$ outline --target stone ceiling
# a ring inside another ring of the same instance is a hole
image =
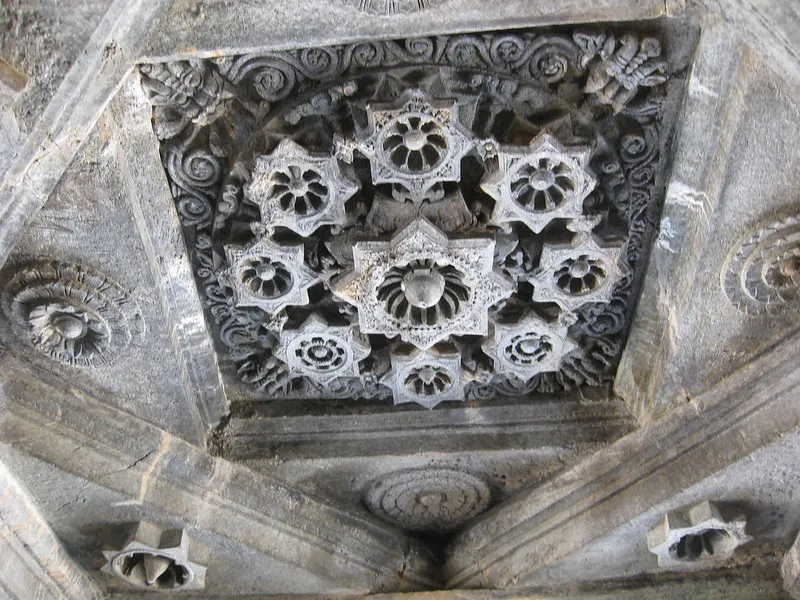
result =
[[[476,0],[192,1],[30,3],[21,0],[4,7],[0,73],[0,478],[6,491],[0,501],[0,590],[11,597],[133,600],[153,591],[186,591],[190,597],[261,597],[274,594],[345,595],[451,589],[479,598],[521,593],[539,597],[774,597],[797,592],[798,541],[779,565],[800,529],[797,371],[800,245],[796,173],[800,170],[796,13],[766,0],[756,10],[732,0],[713,5],[618,0],[590,4],[510,0],[491,8]]]

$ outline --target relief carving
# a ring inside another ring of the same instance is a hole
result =
[[[800,310],[800,217],[792,215],[767,223],[743,239],[732,249],[722,273],[722,287],[728,299],[740,311],[753,315],[779,312],[785,310]]]
[[[666,73],[656,38],[577,30],[571,35],[533,32],[444,36],[372,42],[142,67],[143,81],[155,103],[156,127],[178,132],[162,141],[162,155],[211,320],[238,378],[252,386],[254,400],[344,398],[435,406],[443,402],[554,393],[612,381],[629,323],[632,301],[642,276],[640,257],[648,251],[661,199],[654,184],[661,160],[659,140]]]
[[[484,481],[463,471],[443,468],[429,468],[423,469],[402,471],[386,475],[373,482],[364,493],[364,502],[376,515],[395,524],[404,529],[414,531],[444,533],[456,529],[487,509],[491,500],[491,492]]]
[[[123,355],[130,345],[138,342],[144,331],[144,322],[138,305],[125,289],[105,275],[88,267],[51,261],[30,264],[19,269],[3,290],[2,304],[3,310],[17,334],[39,351],[54,360],[68,365],[82,367],[111,365]]]

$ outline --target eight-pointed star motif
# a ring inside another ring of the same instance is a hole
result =
[[[453,344],[442,344],[427,351],[422,351],[408,347],[394,349],[391,354],[391,369],[380,381],[392,389],[394,404],[416,403],[430,409],[444,401],[464,401],[464,394],[461,379],[461,354]]]
[[[568,324],[559,322],[551,323],[532,313],[519,321],[511,323],[496,323],[489,338],[483,342],[482,348],[493,360],[495,372],[512,374],[523,380],[528,380],[539,373],[557,371],[564,356],[578,347],[568,336]]]
[[[252,180],[244,186],[245,197],[259,207],[261,215],[261,223],[267,231],[279,226],[285,227],[303,236],[308,236],[323,225],[342,225],[346,223],[345,201],[359,190],[360,186],[343,172],[335,156],[309,153],[305,148],[288,139],[284,139],[271,154],[257,157],[252,174]]]
[[[425,219],[418,218],[399,232],[389,242],[369,241],[357,242],[354,247],[354,269],[332,284],[333,293],[358,308],[359,326],[362,333],[381,334],[391,337],[399,334],[403,340],[425,350],[452,335],[488,335],[488,307],[512,295],[515,287],[511,280],[493,269],[494,240],[486,237],[451,239]]]
[[[537,302],[554,302],[567,311],[573,311],[588,303],[610,302],[615,284],[628,272],[626,267],[620,260],[621,246],[611,247],[600,247],[590,232],[582,231],[575,235],[571,243],[566,245],[545,244],[542,251],[539,266],[527,279],[534,285],[533,300]]]
[[[369,125],[364,135],[360,136],[352,146],[368,158],[370,162],[372,179],[375,184],[388,183],[400,184],[413,191],[424,191],[440,181],[460,182],[461,160],[476,144],[472,134],[458,122],[457,107],[454,100],[433,100],[419,90],[408,90],[393,104],[381,104],[371,103],[367,107]],[[344,151],[345,159],[349,152]]]
[[[481,188],[496,201],[491,219],[492,223],[500,226],[511,221],[522,221],[535,233],[540,233],[553,219],[576,218],[583,214],[583,201],[595,187],[597,181],[588,166],[591,150],[585,146],[563,147],[555,137],[543,130],[528,146],[500,146],[497,152],[498,167],[485,175],[481,183]]]
[[[309,304],[308,289],[320,280],[320,276],[304,264],[304,249],[302,244],[292,245],[279,245],[266,236],[248,247],[230,245],[224,246],[229,267],[220,273],[220,280],[229,285],[233,290],[235,305],[259,307],[267,312],[274,314],[287,306]]]
[[[346,376],[359,377],[358,363],[370,353],[369,339],[359,333],[355,327],[349,325],[333,326],[329,324],[316,314],[311,314],[297,330],[285,330],[281,333],[280,340],[274,351],[275,355],[289,366],[290,371],[299,373],[320,384],[325,384],[339,377]]]

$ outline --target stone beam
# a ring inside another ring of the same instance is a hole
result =
[[[196,406],[201,419],[208,428],[216,426],[227,412],[228,404],[211,337],[208,331],[175,205],[158,151],[158,143],[151,125],[152,107],[145,98],[139,82],[138,73],[134,72],[112,102],[110,108],[113,137],[134,219],[145,249],[151,272],[158,285],[161,303],[168,322],[172,344],[181,369],[180,378],[188,400]]]
[[[768,65],[788,83],[796,88],[800,88],[800,8],[796,2],[781,0],[706,0],[706,4],[713,10],[721,14],[727,23],[731,25],[751,47],[760,53]]]
[[[800,533],[785,556],[782,564],[781,571],[783,578],[785,588],[789,595],[795,600],[800,600]]]
[[[236,461],[280,456],[285,460],[320,458],[407,455],[410,446],[418,453],[440,452],[451,453],[461,452],[467,448],[472,452],[518,449],[528,450],[563,446],[566,439],[570,447],[608,443],[634,430],[636,423],[622,403],[586,402],[560,400],[553,402],[538,402],[517,406],[446,409],[433,410],[421,420],[416,412],[401,412],[386,414],[355,414],[343,416],[294,416],[278,418],[261,418],[251,415],[245,418],[232,418],[224,430],[224,457]]]
[[[768,573],[763,570],[744,567],[732,572],[705,572],[693,576],[682,573],[676,577],[581,584],[551,589],[528,589],[516,591],[496,590],[457,590],[430,592],[378,594],[369,596],[369,600],[684,600],[688,598],[701,598],[705,600],[761,600],[781,597],[780,582],[774,573]],[[112,594],[108,600],[148,600],[152,595],[142,594]],[[344,600],[348,597],[327,595],[323,598],[319,596],[294,596],[292,600]],[[239,600],[263,600],[265,595],[240,597]],[[206,600],[228,600],[221,596],[209,595]]]
[[[348,512],[271,478],[218,458],[137,418],[99,402],[75,389],[61,391],[49,376],[37,373],[25,381],[9,380],[0,382],[0,445],[11,446],[16,454],[37,459],[62,473],[74,475],[99,488],[112,491],[123,499],[112,506],[135,506],[161,520],[171,519],[196,532],[207,532],[251,553],[258,553],[296,573],[299,569],[315,580],[326,582],[329,589],[365,593],[373,591],[428,589],[435,584],[430,576],[432,565],[427,553],[417,541],[366,515]]]
[[[644,423],[672,398],[660,398],[661,384],[670,361],[680,350],[677,343],[683,316],[687,309],[702,253],[711,229],[713,215],[722,191],[730,147],[743,111],[748,75],[753,65],[734,32],[724,24],[712,18],[705,24],[689,79],[676,142],[659,232],[652,249],[642,290],[615,382],[615,391],[624,399],[638,419]]]
[[[611,532],[652,507],[748,455],[779,436],[800,426],[800,406],[796,401],[800,378],[796,357],[800,351],[800,335],[795,331],[697,398],[606,448],[546,484],[513,497],[464,530],[452,543],[446,567],[446,578],[450,587],[513,587],[515,582],[583,547],[591,541]]]
[[[84,49],[66,76],[34,128],[22,145],[0,184],[0,266],[5,262],[16,242],[44,204],[107,104],[117,90],[140,53],[143,41],[148,34],[153,22],[159,18],[171,0],[114,0]]]
[[[35,598],[39,600],[100,600],[102,594],[96,585],[68,555],[30,497],[4,464],[0,463],[0,533],[0,598]]]
[[[299,3],[293,0],[264,0],[226,5],[210,0],[200,1],[176,1],[150,39],[144,52],[146,61],[161,62],[188,56],[204,58],[222,54],[253,53],[296,48],[311,39],[316,46],[334,45],[366,39],[387,39],[492,30],[566,24],[654,19],[680,6],[682,0],[565,0],[558,2],[547,0],[509,0],[493,3],[491,10],[487,10],[485,0],[452,0],[440,2],[438,6],[409,14],[397,14],[388,19],[358,11],[359,0],[332,3],[325,0],[310,0]]]

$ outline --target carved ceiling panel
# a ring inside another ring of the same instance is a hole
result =
[[[555,394],[585,386],[606,386],[612,381],[627,332],[661,199],[658,187],[668,76],[659,35],[597,29],[586,30],[445,36],[141,65],[142,82],[154,107],[154,126],[209,320],[229,379],[240,383],[241,399],[282,401],[347,399],[376,405],[412,403],[431,408],[442,403],[524,398],[531,393]]]

